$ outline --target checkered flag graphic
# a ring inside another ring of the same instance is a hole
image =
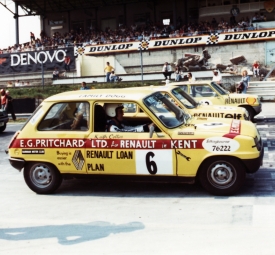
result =
[[[85,52],[85,47],[83,46],[75,46],[74,49],[74,56],[78,57],[76,56],[80,55],[83,55]]]
[[[148,50],[149,44],[149,40],[143,40],[141,41],[140,42],[138,48],[138,50]]]
[[[219,37],[219,33],[211,33],[207,39],[206,44],[217,44],[218,42]]]

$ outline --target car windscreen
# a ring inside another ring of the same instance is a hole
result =
[[[182,87],[179,87],[172,89],[172,91],[173,94],[186,108],[191,109],[196,108],[198,104],[195,100],[186,93]]]
[[[211,84],[215,90],[216,89],[221,95],[227,95],[229,92],[223,89],[221,86],[214,82],[211,82]]]
[[[187,114],[185,114],[185,112],[172,102],[172,98],[168,95],[164,95],[159,92],[157,92],[145,98],[143,101],[146,106],[166,127],[170,128],[174,128],[185,123],[186,121],[190,116]]]

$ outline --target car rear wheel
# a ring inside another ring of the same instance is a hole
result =
[[[6,122],[3,127],[2,125],[0,128],[0,133],[4,131],[6,128]]]
[[[202,186],[209,192],[215,195],[222,196],[227,196],[236,193],[243,184],[245,180],[246,174],[244,167],[238,159],[230,157],[213,157],[215,158],[210,158],[205,161],[200,168],[198,175],[199,180]]]
[[[48,194],[52,193],[60,186],[62,181],[62,177],[60,173],[56,168],[54,165],[47,163],[42,163],[44,162],[39,163],[35,162],[37,163],[31,163],[26,166],[24,170],[24,178],[26,183],[30,189],[39,194]]]

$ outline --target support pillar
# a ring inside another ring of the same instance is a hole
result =
[[[19,20],[18,11],[18,4],[19,3],[15,2],[15,16],[14,14],[15,22],[15,26],[16,40],[16,44],[19,45],[19,22],[18,18]]]

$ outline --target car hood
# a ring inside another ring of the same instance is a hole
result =
[[[225,96],[225,104],[241,104],[258,105],[259,103],[258,97],[257,95],[247,94],[243,94],[231,93],[233,94],[228,94],[228,96]]]

